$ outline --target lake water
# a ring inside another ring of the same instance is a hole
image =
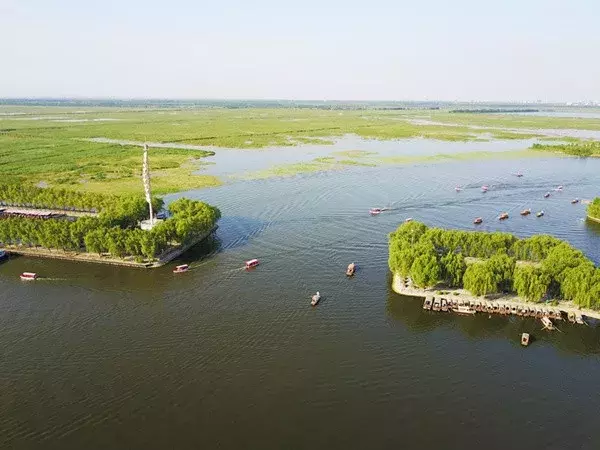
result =
[[[316,173],[288,178],[232,182],[218,188],[184,194],[220,206],[223,216],[216,236],[183,257],[193,270],[180,276],[170,273],[174,265],[150,271],[15,257],[0,266],[0,449],[307,449],[455,448],[460,449],[599,449],[598,423],[600,364],[600,327],[559,324],[562,333],[541,332],[539,323],[528,319],[492,317],[463,317],[422,311],[420,301],[392,293],[387,265],[387,235],[409,216],[431,225],[471,229],[474,216],[484,217],[483,229],[510,231],[522,236],[545,232],[566,239],[600,263],[600,227],[584,222],[585,205],[570,205],[572,197],[586,199],[598,195],[600,159],[542,158],[537,159],[419,164],[412,166],[356,167],[330,173]],[[49,279],[29,284],[18,281],[19,272],[32,270]],[[544,218],[518,216],[518,211],[526,207],[547,212]],[[528,349],[521,348],[518,337],[525,330],[537,339]],[[241,269],[244,259],[259,258],[262,265],[249,272]],[[343,275],[347,264],[354,261],[360,268],[352,280]],[[309,307],[310,295],[319,289],[325,299],[315,308]],[[369,207],[390,206],[395,209],[371,218]],[[565,190],[544,200],[543,194],[561,183]],[[512,218],[500,223],[494,217],[507,210]],[[481,184],[491,185],[488,194],[480,193]],[[519,169],[526,175],[522,179],[510,175]],[[453,190],[458,183],[466,188],[462,193]]]

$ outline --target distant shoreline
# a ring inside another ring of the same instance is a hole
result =
[[[392,290],[401,295],[425,298],[429,296],[439,297],[442,296],[451,299],[455,299],[465,301],[479,301],[500,302],[506,305],[518,307],[529,307],[536,305],[558,309],[567,313],[571,312],[584,315],[587,317],[600,320],[600,311],[580,308],[569,302],[560,302],[556,305],[544,304],[543,303],[529,302],[515,295],[511,294],[506,295],[500,294],[478,297],[471,294],[464,289],[436,288],[423,289],[412,286],[404,286],[403,277],[393,273]],[[440,291],[449,292],[444,295],[439,294]]]

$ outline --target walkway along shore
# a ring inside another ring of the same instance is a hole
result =
[[[396,293],[407,296],[411,296],[424,298],[429,297],[443,297],[447,299],[454,300],[454,299],[465,302],[479,302],[484,301],[501,303],[507,306],[519,308],[522,307],[530,307],[534,305],[556,309],[569,313],[581,314],[594,319],[600,320],[600,311],[596,311],[588,309],[582,309],[571,302],[561,302],[555,305],[541,303],[529,302],[515,295],[494,294],[483,297],[479,297],[475,296],[463,289],[435,288],[423,289],[415,287],[410,283],[405,283],[405,278],[395,274],[393,276],[392,288]],[[440,292],[444,292],[443,296]]]
[[[57,250],[51,250],[39,247],[5,246],[4,250],[11,254],[16,254],[25,256],[49,258],[83,262],[97,263],[142,268],[157,268],[166,264],[175,259],[192,247],[198,244],[210,236],[219,226],[215,226],[212,230],[198,237],[188,244],[171,248],[158,257],[155,261],[149,262],[137,262],[131,257],[127,259],[116,258],[109,256],[100,255],[92,253]]]

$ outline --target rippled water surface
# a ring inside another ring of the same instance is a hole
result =
[[[420,301],[392,293],[387,265],[387,234],[409,216],[431,225],[471,229],[474,216],[484,217],[483,229],[509,231],[524,236],[542,232],[566,239],[600,263],[600,228],[583,221],[586,206],[569,204],[572,197],[587,199],[599,194],[600,161],[591,159],[544,158],[515,161],[456,162],[396,167],[364,167],[278,179],[236,182],[214,189],[184,194],[218,205],[224,213],[216,236],[183,257],[193,268],[183,275],[172,275],[172,266],[148,271],[22,258],[15,258],[0,266],[0,448],[10,449],[185,449],[428,448],[493,449],[600,449],[597,435],[600,368],[600,328],[560,325],[562,333],[547,334],[534,320],[480,316],[471,318],[423,312]],[[27,269],[49,278],[32,284],[20,283],[17,275]],[[518,211],[526,207],[547,212],[544,218],[518,216]],[[519,335],[530,331],[537,340],[527,349],[520,348]],[[260,258],[261,266],[249,272],[240,269],[245,259]],[[308,297],[318,289],[325,297],[319,306],[311,309]],[[360,268],[353,279],[344,277],[345,266],[354,260]],[[368,215],[369,207],[390,206],[394,209],[374,218]],[[543,194],[561,183],[565,190],[544,200]],[[501,224],[494,218],[505,209],[512,217]],[[488,194],[480,193],[481,184],[491,185]],[[526,175],[522,179],[510,175],[518,169]],[[454,192],[456,183],[465,186],[464,192]]]

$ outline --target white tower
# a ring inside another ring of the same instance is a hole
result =
[[[145,196],[149,206],[149,219],[141,222],[141,228],[144,230],[151,230],[158,220],[154,218],[152,204],[152,200],[150,180],[150,174],[148,156],[148,148],[147,144],[144,144],[143,160],[142,171],[142,180],[144,188]]]

